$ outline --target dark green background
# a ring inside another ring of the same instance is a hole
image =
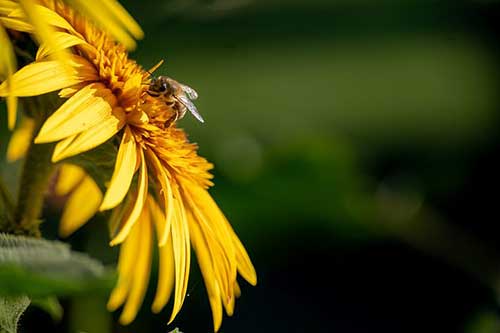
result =
[[[497,298],[500,262],[498,251],[499,151],[499,66],[498,31],[495,24],[500,8],[496,1],[367,1],[358,0],[268,1],[262,0],[172,1],[122,1],[145,30],[146,36],[132,56],[146,68],[165,58],[159,71],[195,88],[200,96],[197,105],[206,122],[202,125],[188,115],[179,123],[200,146],[200,153],[215,163],[215,187],[212,192],[248,249],[258,272],[259,284],[254,288],[242,283],[243,294],[232,319],[225,317],[221,332],[498,332],[500,328]],[[196,268],[190,279],[189,295],[177,320],[167,328],[169,309],[157,316],[149,312],[153,287],[139,316],[131,327],[112,326],[115,332],[165,332],[178,326],[185,333],[210,332],[212,321],[203,283]],[[90,295],[86,298],[63,300],[67,316],[57,325],[44,313],[31,309],[23,323],[26,332],[39,330],[42,324],[53,330],[104,332],[111,322],[103,307],[107,295]],[[108,249],[103,216],[99,216],[70,239],[76,249],[85,250],[111,264],[117,253]],[[57,215],[43,226],[46,235],[55,235]],[[55,214],[56,207],[48,206],[48,214]],[[13,167],[3,166],[3,173],[11,172]]]

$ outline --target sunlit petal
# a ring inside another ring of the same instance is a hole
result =
[[[155,200],[152,196],[148,196],[148,206],[150,210],[151,216],[152,221],[155,223],[158,240],[158,246],[161,247],[166,244],[167,239],[170,233],[170,223],[166,219],[165,215],[162,209]]]
[[[57,141],[84,131],[104,121],[112,116],[112,111],[117,103],[116,98],[109,89],[108,89],[101,83],[94,83],[86,86],[68,100],[46,120],[35,139],[35,143],[44,143]]]
[[[137,262],[137,255],[142,250],[141,237],[140,233],[141,229],[139,225],[135,225],[126,240],[121,246],[118,264],[118,281],[110,296],[107,306],[108,310],[114,311],[124,303],[129,293],[133,278],[134,272]]]
[[[164,207],[166,207],[166,212],[164,221],[164,225],[161,233],[158,238],[159,246],[164,245],[170,232],[172,220],[174,216],[174,203],[172,187],[171,183],[166,170],[158,159],[155,154],[148,150],[146,151],[148,158],[150,164],[155,171],[156,176],[161,188],[161,194],[164,200]]]
[[[176,217],[172,219],[172,224],[171,235],[173,244],[173,248],[175,269],[175,286],[174,303],[169,323],[173,321],[180,310],[183,304],[186,295],[190,268],[190,236],[186,212],[183,205],[182,200],[175,200],[176,205],[175,210]],[[179,192],[176,197],[180,197]]]
[[[143,208],[147,197],[148,189],[148,178],[146,162],[142,148],[138,148],[139,152],[138,156],[141,164],[140,169],[138,183],[138,189],[137,189],[135,202],[130,212],[124,219],[124,220],[119,227],[110,243],[111,246],[117,245],[124,241],[133,225],[136,223],[140,216],[143,211]]]
[[[22,68],[12,76],[11,81],[13,88],[11,95],[18,96],[35,96],[62,89],[86,81],[95,81],[97,78],[97,73],[92,65],[82,58],[77,56],[73,56],[71,63],[73,70],[68,70],[68,66],[64,62],[58,61],[47,61],[32,63]],[[9,93],[7,82],[0,84],[0,97],[6,97]]]
[[[212,312],[214,329],[217,332],[221,325],[223,312],[222,311],[221,293],[212,268],[212,263],[209,252],[199,227],[193,224],[191,228],[193,248],[196,254],[205,284]]]
[[[170,299],[174,287],[175,277],[174,259],[173,250],[172,237],[168,237],[168,238],[164,245],[159,248],[159,273],[156,294],[152,306],[152,310],[155,314],[161,311]],[[163,219],[154,221],[157,227],[158,233],[161,234],[161,230],[163,223]]]
[[[124,111],[118,107],[112,110],[112,115],[100,123],[87,130],[63,140],[56,145],[51,161],[56,162],[61,160],[90,150],[105,142],[116,134],[125,124],[125,116]]]
[[[42,60],[52,54],[58,50],[63,50],[77,45],[84,44],[88,45],[84,40],[74,35],[69,33],[57,31],[53,33],[53,44],[55,45],[50,45],[46,43],[42,43],[39,48],[36,55],[36,60],[38,61]]]
[[[137,225],[140,230],[140,250],[135,255],[136,259],[133,278],[124,308],[119,320],[122,325],[129,324],[136,316],[139,309],[142,304],[146,290],[148,285],[151,267],[152,246],[153,242],[152,227],[149,217],[149,210],[144,209],[141,218],[141,223]]]
[[[125,129],[118,152],[114,170],[111,180],[103,201],[99,210],[105,210],[110,209],[118,205],[123,199],[129,190],[132,179],[135,172],[135,168],[137,161],[137,146],[135,140],[128,125]]]
[[[221,239],[214,230],[213,225],[220,223],[211,216],[213,224],[208,221],[204,213],[200,208],[205,203],[200,201],[200,197],[196,197],[196,202],[188,191],[184,191],[184,195],[192,213],[192,217],[191,224],[198,225],[206,240],[208,250],[213,262],[213,271],[217,282],[220,287],[224,305],[228,311],[228,314],[232,312],[231,304],[233,301],[233,293],[234,281],[236,281],[236,265],[235,258],[230,255],[234,253],[231,242],[222,244]],[[197,188],[192,186],[191,192]],[[228,248],[232,249],[229,252]]]

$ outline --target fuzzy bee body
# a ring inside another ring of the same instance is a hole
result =
[[[187,110],[198,120],[203,123],[204,121],[193,102],[192,101],[198,98],[197,92],[192,88],[186,85],[182,84],[171,78],[166,76],[159,76],[157,77],[153,77],[150,81],[148,91],[147,91],[150,96],[161,98],[165,103],[173,108],[177,112],[175,120],[183,118]]]

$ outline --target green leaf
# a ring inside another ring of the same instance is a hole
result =
[[[0,333],[16,333],[19,319],[22,314],[30,304],[30,300],[27,296],[23,295],[24,296],[10,297],[0,297]]]
[[[27,295],[37,297],[43,297],[57,295],[69,295],[92,291],[108,291],[114,283],[115,274],[96,260],[82,253],[71,251],[68,245],[61,242],[44,240],[21,236],[17,236],[0,233],[0,295]]]
[[[170,333],[183,333],[183,332],[179,330],[180,329],[176,327],[175,329],[169,332]]]

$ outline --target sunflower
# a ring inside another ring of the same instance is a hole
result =
[[[43,0],[34,5],[39,14],[43,13],[45,22],[54,30],[50,43],[42,42],[38,49],[35,61],[21,68],[0,85],[0,96],[12,98],[39,95],[56,91],[65,101],[44,123],[33,142],[39,144],[56,142],[52,157],[54,163],[88,151],[114,138],[120,139],[114,170],[102,200],[97,206],[100,211],[112,210],[110,221],[111,246],[120,245],[120,255],[118,264],[119,278],[108,303],[108,309],[113,310],[125,305],[120,317],[121,324],[128,324],[134,319],[142,303],[149,279],[154,243],[159,248],[159,277],[152,312],[160,312],[173,295],[173,308],[169,323],[173,320],[182,307],[186,294],[190,269],[191,244],[195,252],[205,283],[212,312],[215,332],[220,328],[224,308],[228,315],[232,315],[236,298],[241,293],[237,281],[238,273],[252,285],[256,285],[256,274],[248,255],[226,218],[207,191],[212,184],[211,163],[197,154],[197,146],[189,142],[184,131],[176,127],[179,110],[179,104],[169,104],[147,93],[152,70],[146,71],[128,57],[125,46],[110,38],[108,34],[62,2],[54,0]],[[36,27],[30,19],[30,15],[23,15],[22,1],[0,1],[0,22],[10,29],[30,33],[36,31]],[[70,232],[76,229],[82,221],[67,228],[65,220],[62,229]]]

